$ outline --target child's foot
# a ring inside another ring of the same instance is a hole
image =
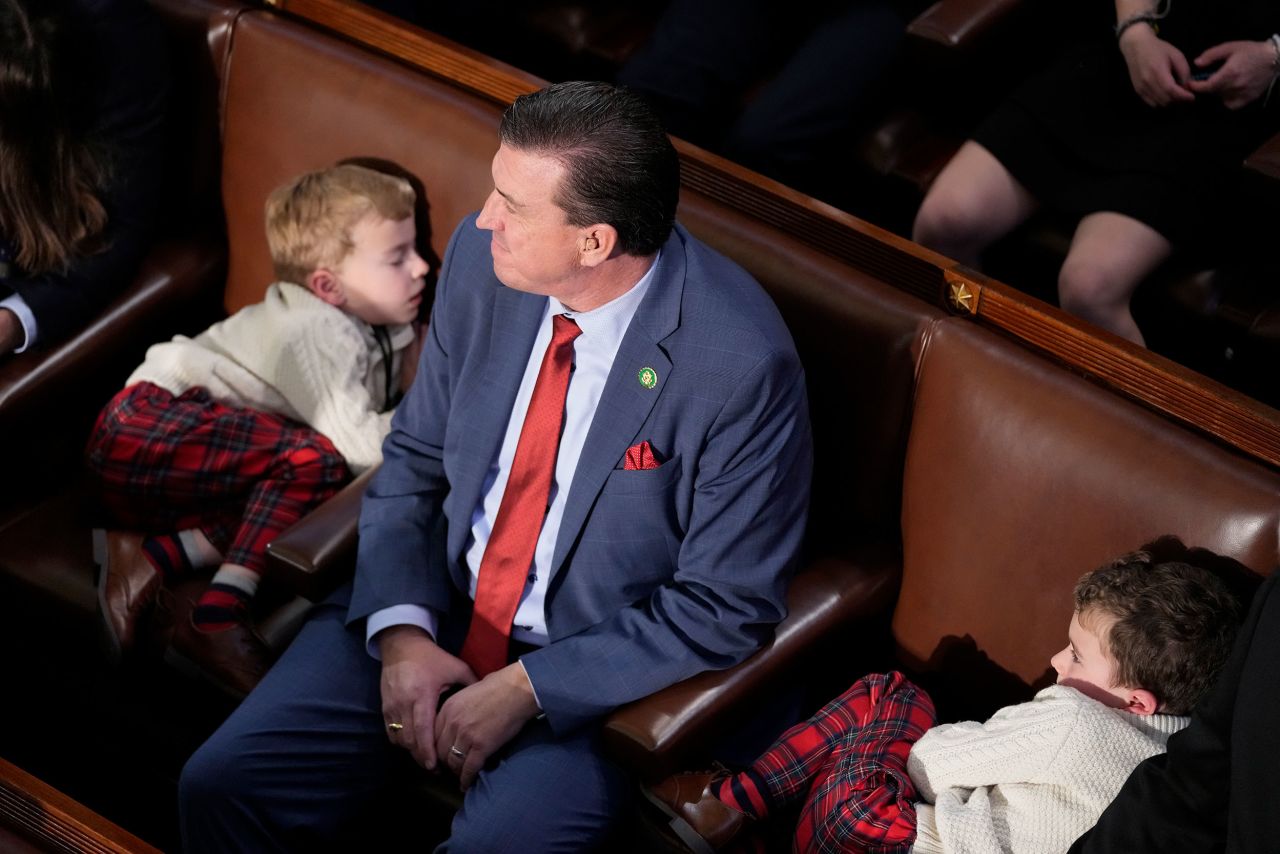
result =
[[[717,850],[729,843],[749,820],[747,815],[724,804],[712,792],[713,785],[728,774],[726,770],[717,770],[673,775],[660,783],[643,789],[644,796],[671,819],[670,828],[694,851],[703,854]]]
[[[215,633],[246,623],[248,616],[248,606],[253,594],[233,585],[219,583],[216,577],[198,600],[192,613],[191,620],[195,628],[204,632]]]
[[[247,624],[241,623],[213,632],[203,631],[189,620],[175,627],[171,650],[179,656],[197,667],[203,674],[220,687],[235,695],[246,695],[254,688],[273,662],[270,650],[260,636]]]
[[[172,634],[167,660],[176,665],[194,670],[230,693],[242,696],[249,693],[269,668],[273,657],[267,644],[250,626],[247,613],[239,612],[235,622],[217,624],[215,629],[197,622],[195,616],[208,591],[198,599],[191,584],[173,595],[174,606]]]
[[[109,656],[116,663],[137,645],[139,625],[154,603],[163,581],[163,575],[156,565],[156,557],[150,553],[157,547],[157,539],[149,540],[140,534],[130,532],[94,530],[94,546],[99,568],[97,591]]]

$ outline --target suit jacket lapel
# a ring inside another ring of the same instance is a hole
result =
[[[566,502],[552,563],[552,578],[558,573],[605,481],[621,460],[627,448],[642,438],[637,435],[661,393],[672,369],[672,363],[661,343],[678,327],[685,274],[685,256],[681,229],[677,228],[665,245],[652,283],[630,324],[617,353],[582,450]],[[657,371],[658,385],[647,389],[639,380],[640,371],[647,367]]]

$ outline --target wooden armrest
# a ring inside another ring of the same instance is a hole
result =
[[[132,284],[83,330],[66,341],[47,348],[38,346],[22,354],[0,359],[0,435],[15,438],[34,429],[71,404],[95,412],[105,401],[93,395],[104,382],[108,390],[118,388],[147,346],[190,326],[190,319],[199,311],[198,320],[208,322],[222,290],[225,276],[225,248],[220,244],[204,237],[162,242],[148,254]]]
[[[161,854],[158,850],[30,774],[0,758],[0,849],[7,851],[90,851],[105,854]],[[6,830],[13,830],[18,836],[9,836]]]
[[[1280,180],[1280,133],[1268,140],[1245,160],[1245,167],[1268,179],[1275,180]]]
[[[650,782],[678,771],[694,747],[704,743],[722,726],[726,716],[777,683],[825,637],[850,623],[885,613],[896,597],[901,571],[900,560],[881,556],[863,561],[824,559],[805,568],[794,578],[788,593],[788,615],[778,626],[773,640],[745,661],[727,670],[705,672],[623,707],[608,717],[603,730],[605,748],[612,756]]]
[[[353,572],[356,554],[357,530],[361,502],[368,483],[377,467],[366,472],[274,539],[267,547],[268,560],[271,564],[273,576],[292,591],[314,602],[322,600]]]
[[[987,32],[1021,4],[1023,0],[938,0],[910,23],[906,29],[909,35],[953,49],[966,49],[972,46]]]

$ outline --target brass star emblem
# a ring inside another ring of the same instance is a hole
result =
[[[949,286],[948,297],[950,304],[954,310],[971,314],[976,311],[976,294],[967,282],[959,281],[952,281]]]

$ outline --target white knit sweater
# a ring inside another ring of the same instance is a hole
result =
[[[380,413],[386,402],[386,377],[383,357],[371,325],[319,299],[304,287],[283,282],[270,285],[262,302],[244,308],[192,339],[184,336],[150,347],[142,365],[128,378],[127,385],[147,380],[177,395],[195,386],[205,386],[214,398],[228,404],[272,412],[309,425],[330,439],[356,474],[381,461],[381,442],[389,430],[391,412]],[[392,392],[399,388],[401,353],[414,339],[411,326],[388,327],[392,353]]]
[[[1186,725],[1190,718],[1160,714],[1141,716],[1105,706],[1072,688],[1055,685],[1040,691],[1032,701],[1002,709],[984,723],[970,722],[937,726],[926,733],[911,749],[907,770],[925,804],[917,804],[917,838],[912,852],[1024,852],[1028,854],[1064,853],[1081,833],[1092,827],[1135,767],[1145,758],[1164,751],[1168,737]]]

